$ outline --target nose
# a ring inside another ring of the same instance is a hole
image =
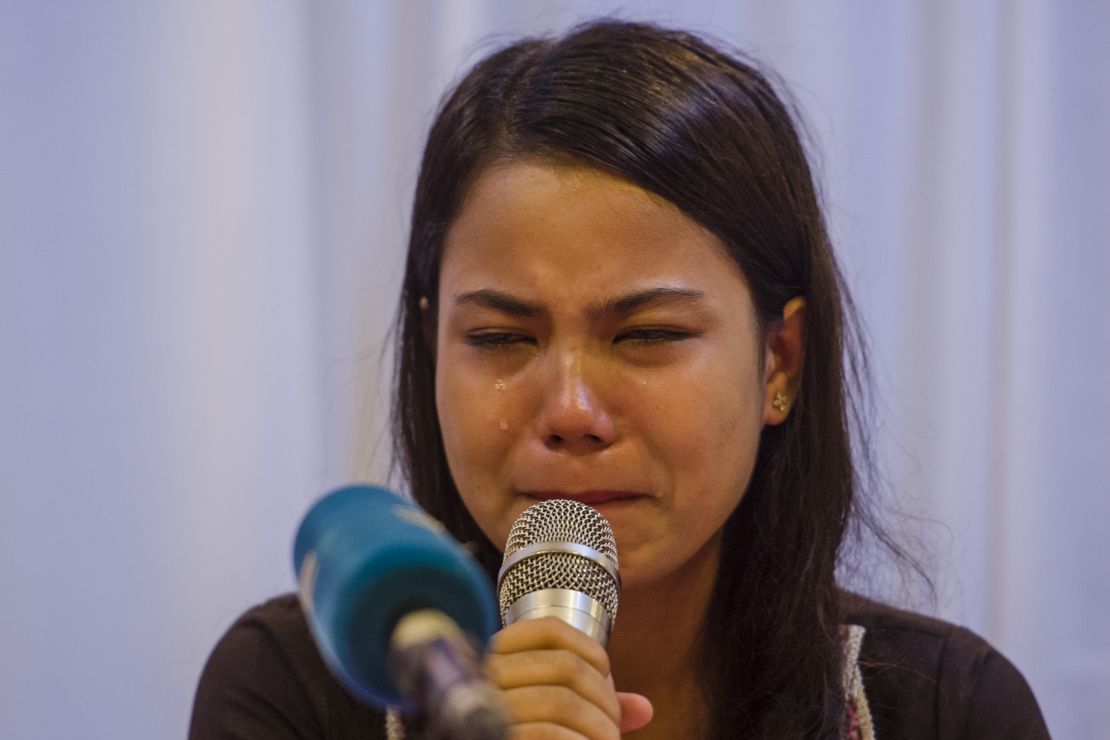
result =
[[[544,443],[549,449],[578,454],[585,454],[602,450],[612,444],[616,438],[616,425],[605,404],[599,380],[600,372],[587,373],[587,362],[580,351],[550,358],[551,369],[545,376],[545,393],[538,421],[540,434]]]

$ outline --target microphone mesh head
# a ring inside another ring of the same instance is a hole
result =
[[[505,572],[499,582],[498,593],[502,618],[513,603],[526,594],[546,589],[567,589],[582,592],[599,602],[615,621],[619,600],[619,584],[599,562],[576,553],[541,553],[525,558]],[[615,540],[608,522],[596,509],[573,500],[554,499],[540,502],[526,509],[517,519],[511,529],[504,553],[506,559],[522,548],[538,543],[551,542],[573,543],[589,547],[608,557],[616,567],[618,561]]]

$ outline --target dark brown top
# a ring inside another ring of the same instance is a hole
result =
[[[878,740],[1040,740],[1049,736],[1036,701],[1024,678],[1009,661],[978,636],[961,627],[851,597],[846,604],[848,622],[866,627],[860,662]],[[197,691],[189,737],[193,740],[258,740],[262,738],[348,739],[385,738],[384,713],[361,704],[333,678],[315,647],[296,597],[290,593],[255,607],[238,619],[215,647],[202,674]]]

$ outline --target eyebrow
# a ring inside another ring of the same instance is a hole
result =
[[[598,305],[589,308],[588,313],[595,318],[607,315],[625,316],[646,308],[677,301],[695,301],[704,297],[704,292],[694,289],[671,287],[656,287],[633,292],[628,294],[607,299]],[[531,318],[543,315],[548,312],[542,306],[526,302],[506,292],[490,289],[480,289],[459,294],[455,299],[456,305],[472,305],[497,311],[511,316]]]
[[[642,309],[673,302],[690,301],[695,301],[704,297],[704,293],[698,290],[673,287],[657,287],[634,292],[626,295],[606,300],[599,307],[590,309],[590,313],[599,316],[609,314],[623,317]]]
[[[490,289],[482,289],[462,293],[455,297],[455,305],[472,305],[497,311],[511,316],[524,317],[535,317],[545,312],[540,306],[528,303],[504,292]]]

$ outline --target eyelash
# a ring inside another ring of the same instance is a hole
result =
[[[682,330],[658,328],[639,328],[623,332],[614,337],[614,342],[633,342],[644,345],[650,345],[676,342],[691,338],[693,334]],[[487,332],[467,335],[466,340],[471,346],[496,349],[510,346],[521,343],[530,344],[536,342],[533,338],[527,335],[508,332]]]
[[[507,347],[519,343],[530,343],[534,341],[526,335],[507,332],[486,332],[488,333],[469,334],[466,338],[467,343],[473,346],[484,348],[498,348]]]
[[[640,328],[626,331],[618,334],[613,341],[630,341],[647,345],[675,342],[691,338],[692,334],[683,330],[660,328]]]

